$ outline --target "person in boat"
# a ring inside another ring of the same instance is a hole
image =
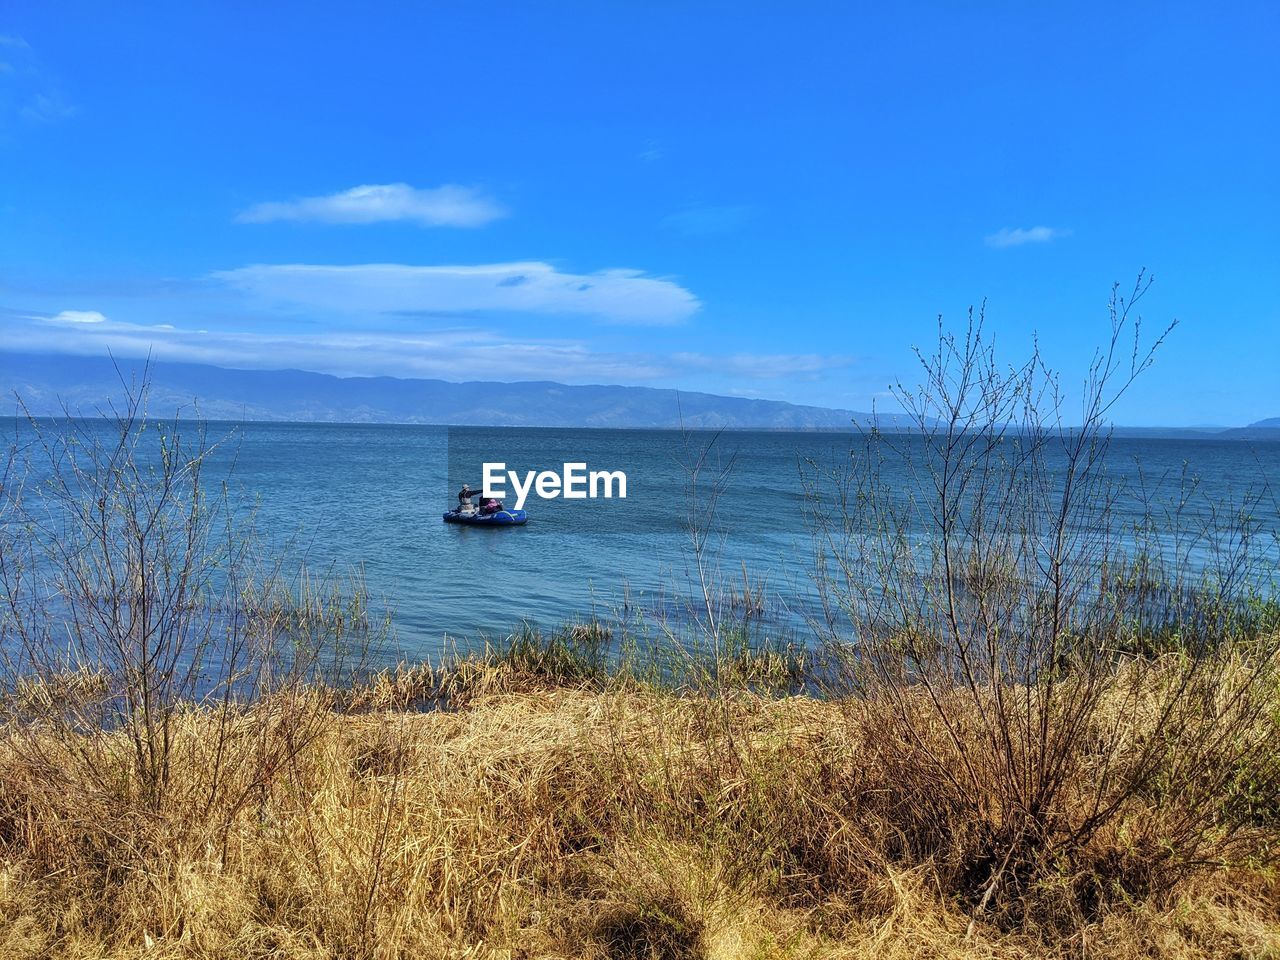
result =
[[[458,504],[460,508],[468,504],[473,497],[480,495],[481,491],[473,490],[469,484],[465,483],[457,496]]]
[[[483,502],[480,508],[480,513],[484,515],[490,515],[498,512],[502,510],[503,506],[502,502],[496,499],[491,498]]]

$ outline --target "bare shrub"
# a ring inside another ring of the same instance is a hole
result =
[[[1277,743],[1272,704],[1278,638],[1257,621],[1247,648],[1234,646],[1229,622],[1250,579],[1249,525],[1211,512],[1194,535],[1215,548],[1216,563],[1192,578],[1185,551],[1159,551],[1165,530],[1152,522],[1147,541],[1126,528],[1115,507],[1125,492],[1106,470],[1113,406],[1151,362],[1164,336],[1145,346],[1134,307],[1150,284],[1141,276],[1129,297],[1112,290],[1109,339],[1084,376],[1075,406],[1037,351],[1021,366],[1002,367],[978,311],[958,337],[940,326],[937,351],[920,355],[924,382],[917,390],[895,389],[912,427],[900,432],[871,431],[855,441],[849,464],[809,466],[824,616],[816,625],[824,640],[831,694],[853,699],[880,727],[870,746],[886,778],[880,813],[900,831],[905,858],[937,860],[947,881],[981,912],[992,909],[1012,921],[1023,916],[1032,893],[1073,872],[1088,872],[1090,889],[1075,889],[1072,909],[1087,909],[1099,899],[1161,890],[1204,863],[1257,854],[1275,839],[1270,828],[1222,803],[1236,778],[1274,796],[1280,783],[1266,759]],[[1156,628],[1179,639],[1176,652],[1153,658],[1134,637],[1150,637]],[[884,470],[890,461],[908,468],[907,490]]]
[[[5,478],[0,549],[0,706],[7,746],[26,771],[23,803],[53,803],[68,790],[90,791],[84,802],[99,811],[98,834],[137,838],[161,812],[190,814],[169,819],[169,826],[217,829],[264,795],[270,780],[314,735],[327,708],[325,698],[307,690],[306,685],[339,678],[360,661],[373,630],[362,589],[283,577],[280,566],[260,564],[246,520],[234,512],[226,482],[211,485],[204,475],[215,449],[202,423],[148,419],[146,383],[124,385],[122,404],[95,417],[21,422]],[[191,739],[176,736],[194,709],[213,716],[212,742],[201,743],[201,766],[192,772]]]

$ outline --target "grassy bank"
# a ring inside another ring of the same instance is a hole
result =
[[[10,737],[0,757],[0,957],[653,957],[1266,957],[1280,954],[1280,888],[1271,869],[1280,799],[1252,789],[1275,782],[1264,767],[1228,770],[1206,820],[1198,797],[1172,769],[1149,790],[1117,795],[1117,814],[1083,844],[1070,841],[1109,775],[1095,758],[1134,759],[1157,720],[1140,703],[1161,704],[1161,685],[1180,674],[1176,662],[1137,671],[1119,663],[1106,683],[1105,704],[1072,753],[1072,789],[1055,801],[1054,831],[1012,880],[984,899],[990,868],[981,869],[1001,818],[998,760],[974,724],[969,761],[991,774],[991,793],[973,798],[940,781],[928,763],[904,764],[886,742],[900,723],[901,704],[721,689],[720,696],[607,673],[568,641],[525,634],[516,643],[444,668],[385,673],[344,694],[312,689],[225,716],[210,708],[184,710],[172,727],[170,769],[162,803],[138,777],[133,744],[125,733]],[[1248,756],[1280,755],[1280,695],[1257,726],[1232,732],[1268,746]],[[1207,824],[1203,846],[1184,846],[1186,821]],[[948,735],[940,728],[919,751],[944,752]],[[1098,748],[1103,737],[1127,744],[1114,755]]]

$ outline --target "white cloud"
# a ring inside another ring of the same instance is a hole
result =
[[[385,375],[463,380],[552,380],[574,383],[683,383],[692,375],[721,374],[733,380],[732,389],[746,389],[743,380],[782,382],[799,375],[802,379],[853,364],[853,357],[739,353],[726,358],[695,352],[603,351],[577,340],[506,337],[486,329],[453,329],[427,333],[355,332],[346,331],[287,333],[193,330],[166,324],[151,326],[104,319],[101,323],[51,323],[52,318],[0,313],[0,323],[7,350],[102,355],[109,351],[120,357],[151,357],[160,361],[208,363],[227,367],[268,369],[295,368],[342,375]]]
[[[1027,244],[1046,243],[1056,239],[1070,236],[1071,230],[1050,227],[1041,225],[1028,228],[1004,228],[986,237],[985,241],[988,246],[995,248],[1004,248],[1020,246]]]
[[[463,314],[488,311],[584,315],[615,323],[663,325],[683,322],[700,308],[700,302],[690,291],[671,280],[644,276],[639,270],[616,269],[587,274],[565,273],[544,262],[528,262],[462,266],[419,266],[395,264],[336,265],[255,265],[213,274],[213,278],[261,300],[357,314],[419,312]]]
[[[106,322],[108,317],[97,311],[64,310],[48,319],[52,322],[59,323],[86,324],[97,324]]]
[[[237,220],[244,223],[262,223],[281,220],[308,221],[336,224],[364,224],[393,221],[411,221],[423,226],[477,227],[505,216],[507,212],[500,204],[473,188],[450,184],[432,189],[418,189],[404,183],[363,185],[331,195],[257,204],[238,215]]]

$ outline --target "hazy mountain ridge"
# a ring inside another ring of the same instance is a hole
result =
[[[297,370],[244,370],[189,363],[152,362],[150,369],[150,412],[170,416],[175,410],[209,419],[338,422],[379,422],[571,427],[713,427],[779,429],[830,429],[871,422],[872,414],[772,401],[644,387],[605,385],[576,386],[549,381],[499,382],[338,376]],[[9,396],[20,395],[30,413],[42,416],[61,415],[65,409],[90,415],[108,399],[123,394],[121,381],[140,380],[146,365],[141,361],[78,356],[0,352],[0,384]],[[880,415],[881,426],[895,426],[897,417]]]
[[[1272,417],[1257,421],[1245,427],[1227,430],[1222,432],[1221,436],[1228,436],[1234,439],[1255,440],[1280,440],[1280,417]]]
[[[874,422],[870,413],[669,389],[612,385],[569,385],[552,381],[452,381],[387,377],[344,377],[293,369],[237,369],[191,363],[152,362],[149,412],[168,417],[176,411],[206,419],[321,422],[467,424],[498,426],[641,428],[691,428],[840,429]],[[17,411],[14,395],[21,397],[30,414],[56,417],[67,411],[90,415],[124,391],[121,381],[141,381],[146,365],[142,360],[0,351],[0,386],[11,400],[9,409],[0,408],[0,415]],[[1172,436],[1280,441],[1280,416],[1236,428],[1117,427],[1117,436]],[[882,429],[908,426],[900,415],[878,414],[873,418]]]

